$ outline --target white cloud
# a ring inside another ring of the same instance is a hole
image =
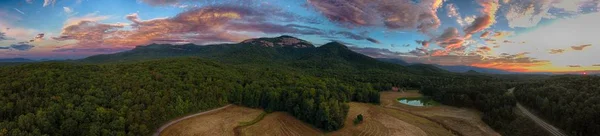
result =
[[[51,5],[54,6],[54,5],[56,2],[56,0],[44,0],[43,8],[44,7]]]

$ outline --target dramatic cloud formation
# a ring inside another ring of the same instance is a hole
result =
[[[499,7],[499,5],[498,0],[478,0],[478,3],[483,7],[482,11],[481,9],[482,15],[477,17],[471,25],[464,29],[464,32],[468,35],[464,37],[469,37],[473,34],[484,30],[488,28],[496,22],[495,15]]]
[[[250,36],[247,34],[289,34],[312,35],[326,35],[327,33],[316,28],[294,24],[279,24],[282,23],[296,21],[301,21],[298,16],[273,7],[263,7],[259,10],[245,6],[222,5],[208,6],[183,12],[172,18],[164,18],[148,20],[144,20],[140,19],[137,13],[131,14],[124,17],[131,22],[131,30],[123,29],[128,25],[124,24],[105,24],[97,22],[106,19],[105,17],[89,16],[68,20],[61,36],[52,38],[59,41],[72,40],[76,40],[77,44],[70,46],[84,47],[110,45],[117,46],[128,46],[130,47],[147,44],[154,42],[166,42],[162,39],[180,39],[188,43],[195,43],[200,44],[216,42],[238,42],[256,36]],[[367,40],[374,43],[380,42],[372,38],[348,32],[338,32],[335,34],[358,40]]]
[[[337,22],[349,27],[358,26],[377,26],[382,24],[389,29],[417,29],[421,32],[427,32],[440,26],[440,21],[436,14],[437,10],[442,4],[442,0],[423,0],[417,3],[415,3],[410,0],[381,0],[377,1],[363,0],[308,0],[309,4],[325,16],[332,21]]]
[[[119,52],[139,46],[153,43],[166,44],[198,44],[233,43],[252,38],[289,35],[319,44],[329,41],[340,41],[356,50],[374,57],[401,58],[411,62],[447,65],[466,65],[517,71],[532,71],[557,72],[573,70],[600,70],[600,66],[591,66],[600,64],[596,58],[600,58],[597,34],[600,30],[600,0],[476,0],[472,1],[454,0],[294,0],[290,1],[272,0],[138,0],[125,2],[68,0],[19,0],[4,2],[0,10],[0,58],[17,56],[28,58],[59,57],[78,58],[96,54]],[[577,68],[568,65],[581,65]]]

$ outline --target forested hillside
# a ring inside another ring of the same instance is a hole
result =
[[[157,45],[140,46],[133,50],[114,54],[93,56],[82,60],[59,62],[44,62],[0,67],[0,135],[148,135],[166,121],[187,114],[202,111],[231,103],[273,111],[285,111],[299,119],[325,131],[332,131],[341,128],[348,112],[348,102],[352,101],[372,103],[379,103],[379,91],[390,90],[393,86],[412,89],[422,89],[423,93],[445,104],[457,106],[474,107],[484,112],[483,121],[506,134],[525,135],[532,133],[525,128],[525,133],[507,133],[516,132],[517,128],[509,125],[527,121],[515,119],[512,109],[515,103],[515,97],[505,94],[506,85],[505,81],[492,76],[480,75],[467,75],[448,72],[429,65],[417,65],[408,67],[380,61],[352,51],[342,44],[335,42],[316,47],[305,41],[287,36],[255,39],[236,44],[210,45],[205,46],[189,45]]]
[[[129,64],[83,65],[79,64],[53,63],[27,64],[15,67],[7,67],[0,69],[0,80],[1,100],[0,119],[0,135],[39,135],[43,134],[56,135],[148,135],[161,124],[170,119],[186,114],[221,106],[230,103],[263,108],[269,111],[287,111],[295,116],[324,130],[334,130],[342,127],[348,108],[345,102],[354,101],[378,103],[379,94],[367,83],[350,83],[328,78],[319,78],[308,76],[292,71],[279,70],[275,68],[253,67],[241,67],[195,58],[177,58]]]

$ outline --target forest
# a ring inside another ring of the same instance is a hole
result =
[[[516,89],[514,93],[518,101],[525,106],[536,111],[536,113],[556,126],[560,128],[570,135],[581,136],[596,135],[600,134],[600,77],[596,76],[582,76],[567,75],[563,76],[556,76],[548,79],[524,83],[519,85]]]
[[[515,90],[515,95],[507,93],[507,89],[515,86],[519,89],[538,87],[553,82],[515,82],[509,79],[486,75],[451,73],[429,65],[403,66],[385,62],[351,51],[343,44],[332,42],[319,47],[309,46],[303,48],[283,47],[265,47],[249,43],[199,46],[193,45],[156,45],[140,46],[133,50],[114,54],[92,56],[81,60],[29,63],[0,67],[0,136],[55,135],[149,135],[161,125],[171,119],[229,104],[234,104],[263,109],[268,112],[283,111],[326,132],[342,128],[349,109],[348,102],[352,101],[378,104],[380,100],[379,91],[386,91],[394,87],[410,89],[419,89],[425,94],[446,105],[474,108],[484,112],[482,120],[504,135],[545,135],[530,120],[517,116],[513,111],[517,100],[531,107],[536,106],[538,99],[523,91]],[[573,85],[585,81],[589,86],[575,88],[567,84],[562,87],[578,90],[589,90],[580,92],[565,90],[561,92],[577,98],[576,102],[570,101],[582,109],[591,109],[585,112],[577,111],[583,117],[568,119],[572,125],[591,119],[598,119],[592,108],[598,109],[598,101],[587,100],[585,96],[597,95],[597,87],[593,87],[595,79],[581,81],[573,79]],[[578,126],[563,126],[572,133],[582,135],[598,133],[594,128],[583,129]],[[552,94],[543,95],[546,90],[534,92],[542,96],[554,96],[541,98],[551,102],[563,98]],[[554,113],[559,108],[553,107],[538,109],[543,112]],[[572,110],[561,106],[563,115],[572,114]],[[547,117],[561,117],[550,113]],[[278,38],[264,39],[277,42]]]
[[[179,58],[128,64],[116,64],[94,65],[52,62],[0,68],[1,77],[0,92],[0,121],[0,135],[149,135],[164,122],[176,117],[233,103],[258,108],[263,108],[269,111],[286,111],[300,119],[326,131],[336,130],[342,126],[348,110],[347,102],[352,101],[379,103],[379,94],[369,83],[349,83],[327,78],[318,78],[289,71],[282,71],[271,68],[244,68],[196,58]]]

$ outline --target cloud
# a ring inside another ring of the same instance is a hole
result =
[[[490,32],[491,31],[486,31],[480,35],[480,38],[484,38],[488,36],[489,36]]]
[[[50,5],[54,6],[54,5],[56,2],[56,0],[44,0],[43,7],[49,6]]]
[[[440,26],[440,21],[436,14],[437,10],[442,4],[442,0],[422,0],[416,3],[410,0],[381,0],[377,1],[365,0],[308,0],[308,4],[318,11],[330,20],[339,23],[344,26],[348,27],[363,26],[383,26],[392,30],[397,30],[416,29],[422,32],[427,32],[431,29],[435,29]]]
[[[338,31],[340,32],[336,32],[336,34],[341,35],[347,38],[357,40],[366,40],[371,42],[374,43],[380,44],[381,43],[377,40],[373,38],[361,35],[355,34],[351,32],[345,31]]]
[[[429,41],[421,40],[416,40],[416,43],[421,45],[425,48],[429,47],[430,43]]]
[[[182,2],[191,1],[195,1],[193,0],[141,0],[141,1],[150,5],[156,6],[169,5],[173,5],[178,4]],[[194,0],[197,1],[202,1],[200,0]]]
[[[591,44],[586,44],[584,45],[576,46],[572,46],[570,47],[574,50],[580,51],[583,50],[587,47],[592,46]]]
[[[0,49],[4,49],[2,50],[6,49],[10,49],[10,47],[0,47]]]
[[[565,50],[563,49],[552,49],[548,52],[551,54],[560,54],[565,52]]]
[[[595,64],[591,66],[600,67],[600,64]]]
[[[359,53],[375,58],[394,58],[399,56],[403,56],[410,55],[410,54],[403,53],[390,51],[391,50],[385,49],[376,48],[368,47],[363,48],[351,46],[348,48]]]
[[[563,11],[568,13],[566,14],[579,14],[581,9],[585,7],[591,7],[597,10],[598,6],[597,6],[600,1],[596,0],[512,0],[506,3],[506,5],[508,8],[505,16],[508,21],[509,27],[513,28],[520,27],[526,28],[531,27],[537,26],[541,20],[545,18],[548,19],[557,18],[550,11]]]
[[[23,15],[25,15],[25,13],[20,10],[16,8],[13,9],[15,10]]]
[[[80,52],[97,53],[114,53],[123,51],[128,50],[130,49],[128,48],[85,48],[81,49],[75,48],[62,48],[60,49],[56,49],[51,51],[54,52]]]
[[[458,9],[455,5],[455,4],[450,3],[446,5],[446,8],[448,17],[460,17],[460,12],[459,14]]]
[[[465,37],[469,37],[473,34],[484,30],[488,28],[496,22],[495,15],[499,7],[499,5],[498,0],[478,0],[478,3],[484,8],[481,10],[482,14],[475,19],[471,25],[464,29],[464,32],[469,36],[465,36]]]
[[[259,8],[249,6],[227,5],[209,5],[201,8],[188,10],[170,18],[161,18],[146,20],[140,19],[137,13],[130,14],[124,17],[132,23],[130,24],[112,24],[100,23],[100,21],[110,18],[107,16],[98,16],[94,14],[88,15],[81,17],[74,17],[67,20],[60,36],[52,38],[60,41],[75,40],[76,44],[69,45],[71,48],[79,46],[83,46],[89,48],[99,46],[133,47],[157,42],[164,43],[183,43],[178,41],[170,42],[161,39],[176,39],[191,43],[199,44],[229,42],[239,42],[246,39],[273,34],[306,35],[330,36],[330,33],[325,32],[317,28],[290,23],[300,23],[308,21],[297,15],[272,6],[262,6]],[[363,36],[361,40],[369,40],[373,43],[379,41]]]
[[[437,37],[436,41],[441,42],[443,42],[450,41],[450,40],[458,38],[460,35],[458,29],[453,27],[448,27],[450,28],[445,29],[443,33],[438,37]]]
[[[41,34],[37,34],[35,38],[34,36],[34,40],[43,40],[43,39],[45,35],[44,33],[39,33]]]
[[[479,47],[478,50],[488,52],[492,50],[490,47],[484,46],[483,47]]]
[[[5,33],[4,32],[0,32],[0,41],[7,40],[15,40],[13,38],[7,37]]]
[[[514,32],[510,31],[496,31],[492,36],[493,38],[498,39],[504,38],[510,36],[514,34]]]
[[[15,49],[21,51],[25,51],[29,50],[34,47],[36,46],[30,44],[27,42],[18,42],[20,43],[10,45],[10,48]]]
[[[566,65],[569,67],[574,68],[578,68],[582,66],[580,65]]]
[[[72,16],[77,14],[77,12],[76,12],[71,8],[67,7],[63,7],[64,12],[69,16]]]

